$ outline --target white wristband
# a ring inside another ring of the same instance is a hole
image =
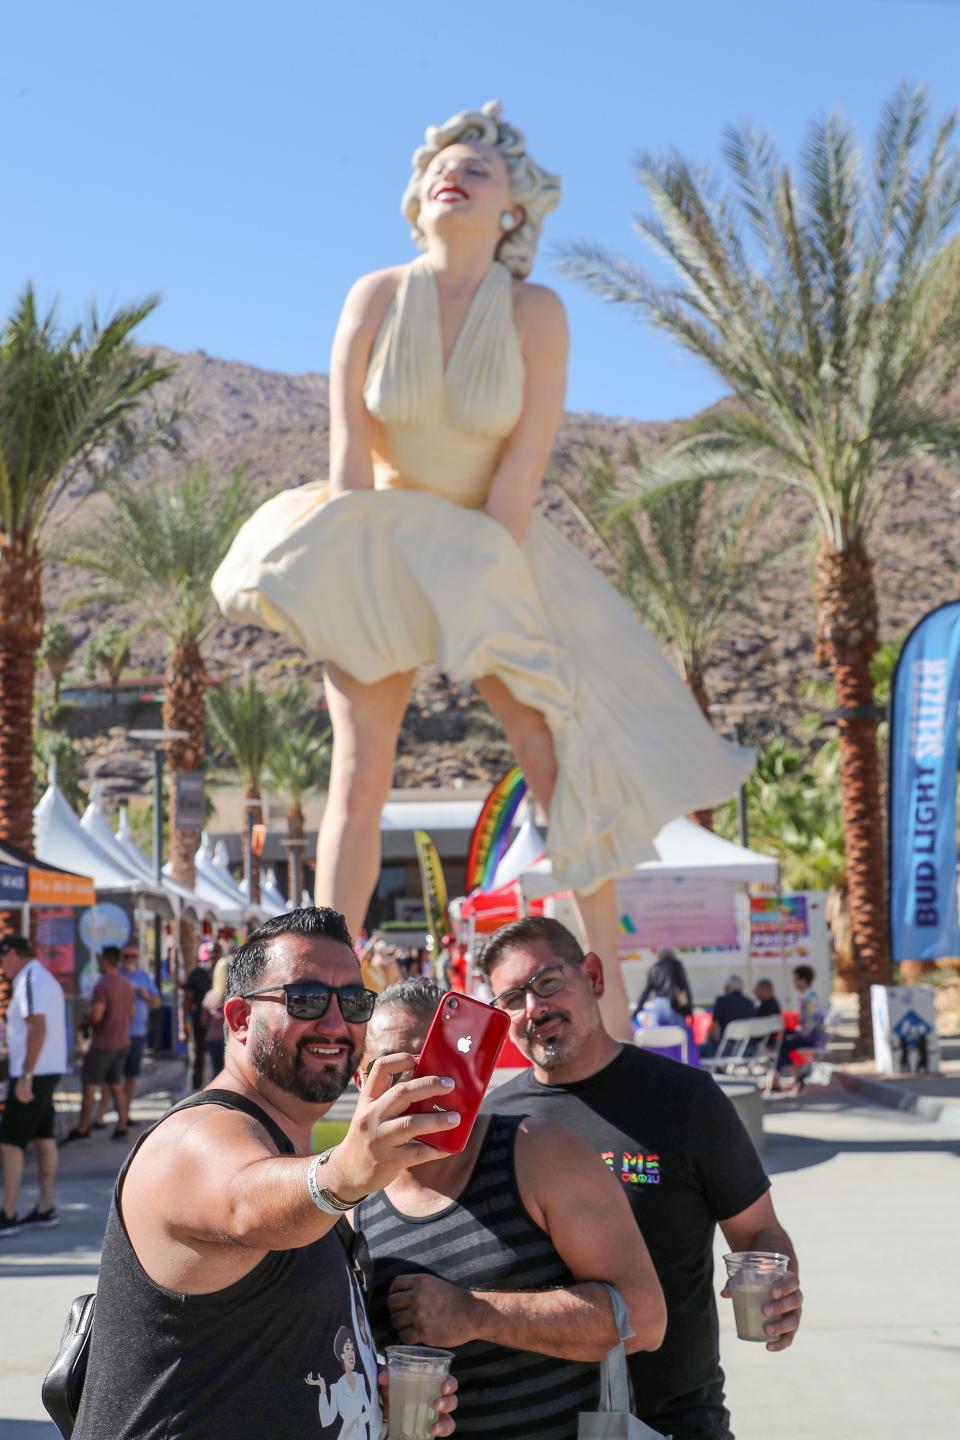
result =
[[[319,1185],[317,1179],[318,1168],[327,1161],[332,1151],[328,1150],[313,1157],[307,1172],[307,1185],[312,1200],[317,1209],[326,1214],[341,1215],[355,1207],[359,1202],[344,1202],[331,1191]]]

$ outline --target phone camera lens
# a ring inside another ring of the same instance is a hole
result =
[[[448,1007],[450,1010],[454,1010],[458,1008],[459,1001],[455,997],[451,997],[448,1002]]]

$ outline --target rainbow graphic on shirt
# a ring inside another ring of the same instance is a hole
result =
[[[521,802],[527,792],[527,784],[519,767],[513,766],[492,788],[485,801],[471,836],[466,868],[466,891],[468,895],[478,892],[488,893],[492,888],[496,871],[506,849],[510,830]]]
[[[619,1174],[622,1183],[629,1185],[658,1185],[661,1179],[660,1158],[659,1153],[645,1152],[641,1149],[636,1152],[622,1152],[618,1169],[614,1151],[601,1152],[601,1158],[612,1171]]]

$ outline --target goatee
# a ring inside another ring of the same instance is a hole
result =
[[[320,1070],[311,1069],[303,1062],[302,1053],[307,1045],[316,1043],[316,1037],[306,1037],[300,1041],[293,1055],[285,1049],[278,1035],[260,1036],[254,1042],[251,1053],[251,1061],[256,1072],[285,1092],[309,1104],[322,1104],[334,1102],[345,1090],[360,1058],[360,1051],[341,1045],[341,1059],[337,1062],[331,1062]]]

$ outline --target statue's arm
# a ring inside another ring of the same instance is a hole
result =
[[[348,294],[338,324],[332,348],[329,381],[330,429],[330,486],[332,494],[373,488],[372,450],[374,423],[364,403],[363,390],[374,341],[398,283],[395,271],[385,270],[366,275],[356,282]]]
[[[519,420],[504,445],[486,507],[486,513],[506,527],[520,543],[525,538],[536,495],[542,483],[555,436],[564,411],[568,349],[568,332],[565,311],[558,295],[545,287],[523,284],[515,294],[515,316],[524,354],[525,378],[523,407]]]

